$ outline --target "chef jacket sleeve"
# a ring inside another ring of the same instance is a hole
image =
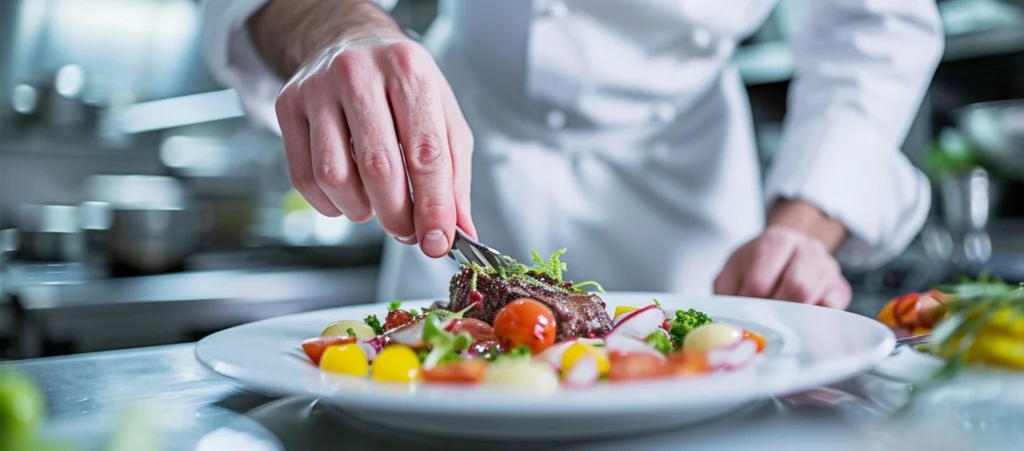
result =
[[[285,82],[265,63],[253,44],[246,25],[247,20],[270,0],[203,0],[203,16],[202,35],[204,54],[207,64],[216,80],[235,90],[248,117],[256,123],[280,134],[274,106],[277,97]],[[393,8],[398,0],[372,0],[387,11]]]
[[[780,198],[800,199],[810,203],[844,224],[849,236],[836,255],[846,267],[869,268],[886,263],[903,251],[922,227],[931,204],[930,183],[899,150],[940,59],[945,41],[935,0],[818,0],[811,2],[802,28],[794,39],[795,71],[789,94],[787,113],[778,154],[766,179],[765,195],[769,206]]]

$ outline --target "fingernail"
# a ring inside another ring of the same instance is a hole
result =
[[[430,255],[440,255],[446,252],[448,247],[448,241],[442,231],[437,229],[433,229],[425,233],[422,245],[424,252]]]
[[[394,239],[403,244],[410,245],[415,244],[416,242],[416,236],[414,235],[410,235],[403,237],[393,236]]]

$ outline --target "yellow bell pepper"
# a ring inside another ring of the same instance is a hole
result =
[[[597,360],[599,374],[603,375],[607,374],[610,368],[610,362],[608,356],[603,352],[592,346],[579,343],[575,343],[565,350],[562,356],[561,363],[561,368],[563,376],[586,354],[592,355]]]
[[[617,306],[614,312],[614,316],[612,317],[617,317],[622,314],[637,310],[638,309],[637,307],[627,306]]]

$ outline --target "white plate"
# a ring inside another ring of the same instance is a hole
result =
[[[695,423],[716,418],[755,400],[770,396],[787,394],[839,381],[869,368],[887,356],[896,344],[892,331],[876,321],[844,311],[785,302],[721,296],[687,297],[662,293],[611,293],[602,296],[611,310],[617,305],[644,306],[656,297],[667,310],[694,308],[708,313],[716,320],[731,322],[763,334],[770,342],[765,354],[746,369],[733,373],[686,379],[568,389],[548,394],[532,394],[489,386],[455,387],[374,383],[365,379],[323,373],[306,359],[300,348],[300,341],[317,335],[327,324],[340,319],[362,319],[372,313],[382,318],[387,306],[378,304],[341,308],[287,316],[248,324],[214,334],[197,343],[196,357],[212,370],[257,390],[277,395],[303,395],[323,398],[363,420],[419,432],[487,438],[556,438],[610,436]],[[405,302],[402,307],[422,309],[431,302]]]

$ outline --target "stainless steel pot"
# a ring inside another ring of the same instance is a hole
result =
[[[179,181],[170,177],[146,176],[94,176],[87,181],[85,190],[87,201],[82,205],[86,227],[94,234],[93,245],[106,251],[112,264],[119,269],[142,273],[157,273],[171,271],[181,267],[186,259],[196,247],[198,224],[197,216],[191,206]]]
[[[195,248],[195,222],[190,210],[178,208],[179,209],[117,209],[112,212],[112,219],[107,237],[110,256],[116,264],[123,265],[135,271],[146,273],[159,273],[173,270],[181,266],[186,258]]]
[[[18,242],[15,257],[23,260],[57,262],[80,261],[84,259],[86,251],[85,237],[79,225],[78,210],[75,206],[55,205],[38,205],[32,204],[18,206],[15,218],[15,223],[18,234]]]
[[[959,127],[981,155],[991,163],[990,168],[1003,176],[1024,182],[1024,100],[986,102],[968,105],[956,113]]]

